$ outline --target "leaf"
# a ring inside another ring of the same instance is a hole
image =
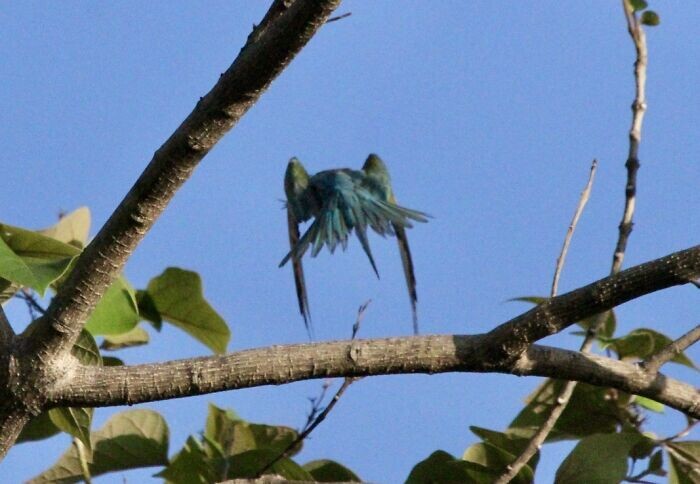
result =
[[[362,480],[352,471],[343,465],[331,460],[322,459],[311,461],[303,465],[302,468],[308,472],[316,482],[362,482]]]
[[[605,318],[601,329],[598,334],[598,339],[603,340],[607,338],[611,338],[613,336],[616,329],[616,317],[613,310],[605,311]],[[579,326],[587,330],[595,326],[598,322],[600,314],[596,314],[577,322]]]
[[[81,408],[65,407],[63,408],[54,408],[49,410],[48,414],[51,421],[56,427],[78,439],[83,443],[88,451],[92,449],[91,442],[90,430],[93,408]]]
[[[113,335],[126,333],[130,331],[137,325],[139,318],[134,291],[126,280],[120,275],[107,290],[90,317],[85,327],[92,335]]]
[[[692,484],[697,483],[700,479],[700,441],[682,441],[678,442],[668,442],[669,468],[669,483],[674,484]]]
[[[224,475],[217,474],[216,469],[211,460],[207,456],[198,440],[190,436],[183,447],[174,457],[170,462],[165,469],[155,475],[155,477],[161,477],[166,479],[168,483],[183,484],[197,483],[206,484],[226,479]]]
[[[630,5],[634,11],[640,11],[645,9],[649,6],[645,0],[629,0]]]
[[[497,476],[497,473],[492,472],[482,466],[461,460],[442,450],[439,450],[434,452],[427,458],[414,466],[406,481],[406,484],[426,484],[455,482],[465,482],[483,484],[491,484]]]
[[[162,326],[162,318],[151,296],[145,290],[137,290],[136,295],[137,305],[140,316],[151,323],[157,331],[160,331]]]
[[[227,475],[228,479],[243,478],[254,478],[270,463],[277,459],[279,453],[273,450],[267,449],[256,449],[247,451],[233,456],[228,459],[228,463],[229,471]],[[265,471],[263,475],[272,474],[277,475],[289,480],[308,481],[312,481],[313,478],[311,474],[289,458],[280,458]]]
[[[618,404],[610,395],[611,390],[580,383],[576,387],[567,406],[545,442],[550,442],[569,439],[576,439],[598,433],[610,433],[615,432],[620,421],[629,421],[632,417],[630,410],[622,403]],[[547,379],[528,397],[526,406],[511,423],[506,433],[523,438],[530,438],[548,417],[554,404],[564,385],[564,381]]]
[[[654,412],[659,413],[663,413],[665,408],[663,404],[651,399],[636,395],[634,397],[634,402],[642,407]]]
[[[91,434],[93,452],[88,461],[90,474],[94,477],[109,472],[167,464],[168,436],[167,424],[159,414],[150,410],[132,410],[116,414],[107,421],[103,428]],[[65,483],[77,482],[83,479],[78,452],[75,446],[71,446],[50,469],[32,479],[30,483],[46,483],[58,481]]]
[[[663,451],[659,450],[651,456],[647,469],[650,474],[663,476],[667,474],[663,469]]]
[[[104,363],[96,343],[92,335],[85,330],[82,330],[78,338],[71,351],[71,352],[83,365],[100,366]]]
[[[144,345],[149,342],[149,335],[141,326],[137,326],[125,333],[109,336],[105,336],[100,348],[105,350],[112,351],[129,347]]]
[[[474,426],[470,426],[471,431],[485,442],[493,445],[506,451],[515,456],[519,455],[524,451],[530,440],[529,438],[519,437],[515,435],[500,432]],[[539,451],[530,460],[528,464],[534,472],[539,459]]]
[[[578,483],[617,484],[625,478],[628,468],[627,460],[630,450],[640,440],[641,435],[637,433],[611,433],[591,435],[581,440],[562,463],[556,473],[555,483],[578,484]]]
[[[159,276],[151,280],[148,285],[147,291],[162,319],[182,329],[204,344],[216,353],[220,354],[225,352],[230,338],[230,331],[225,322],[208,303],[203,296],[201,280],[197,273],[177,268],[168,268]]]
[[[102,358],[103,362],[103,366],[120,366],[124,365],[124,361],[120,359],[115,357],[109,356],[103,356]]]
[[[639,328],[622,337],[613,339],[608,343],[608,347],[616,352],[621,359],[644,359],[657,353],[667,346],[672,343],[671,338],[654,330],[645,328]],[[695,364],[689,359],[685,353],[680,353],[670,360],[671,361],[692,368],[696,368]]]
[[[36,441],[46,439],[60,433],[61,430],[52,422],[47,412],[43,412],[37,416],[32,418],[23,428],[16,442],[17,443]]]
[[[660,18],[658,14],[654,11],[649,10],[642,13],[641,19],[641,23],[645,25],[652,26],[658,26],[660,23]]]
[[[231,456],[251,450],[262,449],[272,450],[278,454],[282,453],[297,437],[297,432],[289,427],[250,423],[239,418],[233,411],[222,409],[210,403],[204,435],[209,439],[217,443],[225,456]],[[295,454],[301,449],[301,445],[294,449]]]
[[[497,446],[487,442],[482,442],[470,446],[465,452],[463,456],[463,460],[482,466],[497,475],[499,475],[506,470],[507,466],[511,464],[518,456],[511,453]],[[534,471],[529,465],[525,465],[515,477],[509,482],[527,484],[532,482],[534,478]]]
[[[37,231],[44,235],[81,249],[87,244],[91,220],[90,210],[86,207],[79,207],[78,209],[60,218],[59,222],[54,226]]]
[[[36,232],[0,223],[0,277],[12,282],[32,288],[43,296],[47,287],[64,273],[71,262],[80,252],[76,247],[66,244]]]

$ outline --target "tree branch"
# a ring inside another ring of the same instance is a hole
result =
[[[672,359],[676,356],[681,353],[687,348],[700,340],[700,325],[697,325],[696,327],[689,331],[679,338],[668,345],[659,352],[646,359],[642,364],[645,370],[651,374],[657,373],[661,366]]]
[[[2,351],[5,347],[11,343],[15,336],[15,333],[7,317],[3,307],[0,304],[0,351]]]
[[[189,177],[198,163],[211,149],[240,119],[325,22],[341,0],[277,0],[272,6],[261,23],[249,37],[248,41],[230,68],[224,73],[211,91],[199,101],[192,112],[164,144],[156,152],[151,162],[95,238],[84,250],[67,280],[63,283],[40,323],[24,336],[32,339],[26,345],[38,352],[41,362],[70,349],[90,313],[105,291],[121,271],[127,259],[172,198],[177,190]]]
[[[104,406],[140,403],[272,384],[277,385],[301,380],[334,377],[355,377],[392,374],[463,372],[493,372],[542,376],[581,381],[596,385],[616,388],[653,399],[694,417],[700,417],[700,392],[692,386],[658,374],[652,377],[637,365],[594,355],[534,345],[517,360],[494,366],[483,361],[481,352],[485,339],[484,335],[466,336],[445,335],[288,345],[246,350],[223,356],[216,356],[132,366],[98,367],[78,366],[50,391],[48,397],[49,406]]]
[[[536,341],[560,331],[580,320],[607,310],[646,294],[677,285],[687,284],[691,279],[696,279],[700,273],[700,246],[696,246],[628,269],[567,293],[548,300],[528,311],[495,328],[486,335],[485,343],[489,352],[486,356],[490,361],[497,363],[503,360],[517,359],[529,345]]]

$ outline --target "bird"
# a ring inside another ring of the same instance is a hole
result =
[[[423,212],[407,208],[398,204],[392,189],[390,175],[382,159],[377,154],[370,154],[360,171],[347,168],[325,170],[310,176],[298,158],[292,157],[288,163],[284,180],[290,250],[278,265],[282,267],[291,259],[299,309],[310,337],[312,333],[311,317],[302,263],[302,258],[309,249],[313,258],[326,246],[332,254],[339,245],[345,250],[353,229],[378,279],[379,273],[370,248],[367,233],[369,227],[383,237],[394,235],[397,239],[412,311],[414,333],[418,334],[416,277],[406,233],[406,228],[412,228],[411,221],[428,222],[429,215]],[[313,221],[304,234],[300,234],[299,225],[312,219]]]

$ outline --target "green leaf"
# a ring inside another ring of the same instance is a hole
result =
[[[190,435],[183,447],[174,457],[164,470],[154,476],[165,478],[169,483],[178,484],[206,484],[223,480],[227,477],[217,472],[217,467],[212,460],[208,458],[200,442]]]
[[[81,249],[87,244],[91,220],[90,210],[86,207],[81,207],[62,217],[56,225],[39,231],[38,232],[44,235]]]
[[[92,408],[79,408],[66,407],[62,408],[53,408],[48,411],[49,418],[56,427],[78,439],[82,442],[88,451],[92,448],[91,443],[90,429],[93,410]]]
[[[645,9],[649,6],[645,0],[629,0],[630,5],[634,11],[640,11]]]
[[[203,296],[201,280],[197,273],[177,268],[168,268],[159,276],[151,280],[148,286],[147,291],[162,319],[182,329],[214,351],[219,354],[225,352],[230,338],[230,331],[225,322],[208,303]]]
[[[425,484],[461,482],[465,482],[482,484],[491,484],[497,476],[497,474],[482,466],[461,460],[442,450],[434,451],[428,458],[416,464],[406,480],[406,484]]]
[[[594,482],[598,484],[617,484],[623,480],[627,474],[628,466],[627,460],[630,450],[640,440],[641,435],[637,433],[612,433],[591,435],[581,440],[562,463],[556,473],[555,483],[568,484],[586,484]]]
[[[110,356],[103,356],[102,358],[103,362],[103,366],[123,366],[124,364],[123,360],[119,358],[114,357]]]
[[[116,414],[107,421],[103,428],[91,434],[92,454],[88,460],[89,471],[92,477],[110,472],[137,468],[163,465],[167,465],[168,435],[167,424],[159,414],[150,410],[132,410]],[[77,482],[81,480],[83,475],[76,446],[71,446],[50,469],[32,479],[30,483],[46,483],[58,481],[65,483]]]
[[[162,327],[162,318],[151,296],[145,290],[137,290],[136,295],[137,305],[140,316],[151,323],[157,331],[160,331]]]
[[[137,326],[125,333],[119,334],[117,335],[105,336],[100,348],[106,350],[112,351],[129,347],[139,346],[147,344],[149,341],[149,334],[144,329],[139,326]]]
[[[45,411],[30,420],[22,430],[16,442],[17,443],[36,441],[46,439],[60,433],[60,429],[52,422],[47,412]]]
[[[668,442],[669,469],[669,483],[674,484],[696,484],[700,479],[700,441],[682,441],[678,442]]]
[[[645,25],[652,26],[658,26],[660,23],[660,18],[658,14],[654,11],[649,10],[642,13],[641,19],[641,23]]]
[[[613,310],[605,311],[604,321],[601,329],[598,334],[598,339],[604,340],[613,336],[616,329],[616,317]],[[598,318],[601,317],[599,313],[577,322],[579,326],[587,330],[593,328],[598,322]]]
[[[567,406],[546,441],[551,442],[570,439],[576,439],[598,433],[610,433],[615,432],[620,421],[630,421],[632,415],[626,405],[621,402],[617,403],[611,396],[610,390],[585,384],[580,382],[576,387]],[[530,438],[544,422],[549,415],[562,389],[565,381],[547,379],[528,397],[526,406],[516,417],[505,433],[524,438]]]
[[[608,343],[608,347],[616,352],[621,359],[645,359],[657,353],[667,346],[672,343],[672,339],[663,334],[651,329],[643,328],[639,328],[622,337],[613,339]],[[671,361],[692,368],[696,368],[694,363],[689,359],[685,353],[680,353],[670,360]]]
[[[212,441],[217,443],[225,456],[232,456],[249,450],[264,449],[271,450],[280,455],[297,437],[297,432],[289,427],[250,423],[239,418],[233,411],[222,409],[210,403],[204,435]],[[297,453],[301,448],[301,444],[292,452]]]
[[[363,482],[356,474],[346,467],[334,461],[324,459],[311,461],[303,465],[302,468],[308,472],[316,482]]]
[[[270,463],[277,459],[279,453],[273,450],[267,449],[256,449],[247,451],[233,456],[228,459],[228,464],[229,470],[227,478],[231,479],[240,478],[254,478]],[[311,474],[289,458],[281,458],[269,467],[263,475],[271,474],[280,476],[288,480],[311,481],[314,479]]]
[[[81,253],[79,249],[41,234],[9,225],[0,224],[0,277],[14,283],[24,286],[30,287],[43,296],[47,287],[64,273],[75,256]],[[7,282],[3,286],[3,290],[7,289]]]
[[[654,475],[659,475],[663,476],[667,474],[663,469],[663,451],[659,450],[653,454],[650,459],[648,465],[647,472]]]
[[[66,244],[36,232],[0,223],[0,277],[7,280],[33,289],[43,296],[47,287],[64,273],[71,262],[80,252],[76,247]]]
[[[71,351],[71,352],[83,365],[100,366],[104,363],[96,343],[92,335],[85,330],[82,330],[78,338]]]
[[[634,403],[635,403],[651,411],[658,413],[663,413],[665,408],[664,405],[654,400],[642,396],[634,395]]]
[[[126,333],[130,331],[137,325],[139,318],[135,297],[134,290],[124,278],[120,275],[107,290],[90,317],[85,327],[92,335],[113,335]]]
[[[465,452],[463,456],[463,460],[482,466],[497,475],[499,475],[506,470],[507,466],[511,464],[518,456],[511,453],[497,446],[487,442],[482,442],[470,446]],[[529,465],[525,465],[521,470],[510,482],[527,484],[532,482],[534,478],[534,471]]]
[[[530,439],[514,435],[474,426],[470,426],[470,430],[484,441],[506,451],[514,456],[520,455],[525,449],[528,444]],[[528,464],[534,472],[539,459],[539,451],[530,460]]]

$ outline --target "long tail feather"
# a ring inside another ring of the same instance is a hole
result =
[[[418,334],[417,302],[416,279],[409,245],[405,230],[405,228],[397,225],[393,225],[394,231],[395,231],[407,286],[412,310],[413,324],[414,334]]]

